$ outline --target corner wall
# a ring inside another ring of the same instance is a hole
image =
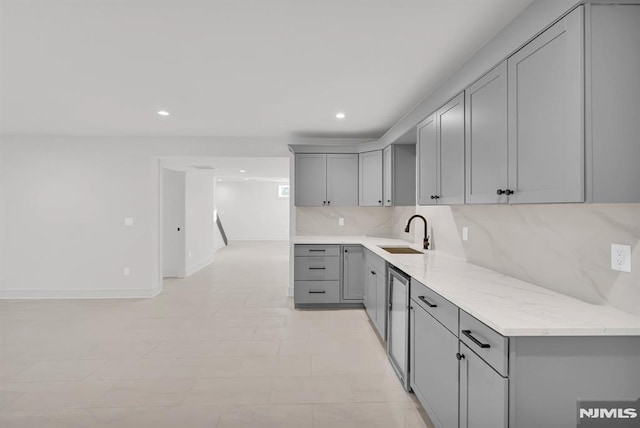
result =
[[[125,138],[63,137],[3,137],[0,146],[0,183],[5,184],[6,216],[0,226],[11,225],[0,245],[2,249],[5,280],[0,289],[0,298],[40,298],[151,297],[161,292],[159,192],[161,169],[158,162],[161,157],[182,156],[221,156],[288,157],[287,141],[273,139]],[[134,227],[124,227],[124,217],[134,217]],[[130,267],[130,277],[123,276],[123,267]]]

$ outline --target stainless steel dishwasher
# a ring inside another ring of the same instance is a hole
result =
[[[409,340],[408,342],[409,324],[409,287],[410,277],[393,266],[390,266],[388,271],[389,295],[388,303],[387,350],[388,357],[405,390],[410,391],[408,372]]]

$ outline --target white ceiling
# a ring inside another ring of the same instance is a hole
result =
[[[331,136],[378,137],[476,51],[532,0],[0,0],[0,132],[6,134],[214,136]],[[340,122],[334,118],[338,110],[346,113],[348,118]],[[164,119],[155,113],[163,108],[172,114]]]
[[[169,169],[181,171],[185,171],[191,169],[196,169],[208,173],[222,181],[263,181],[289,183],[289,158],[248,157],[173,157],[162,160],[162,166]],[[243,170],[246,172],[239,172]]]

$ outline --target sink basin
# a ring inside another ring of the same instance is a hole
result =
[[[409,247],[384,247],[380,246],[380,248],[390,253],[395,254],[423,254],[423,252],[414,249]]]

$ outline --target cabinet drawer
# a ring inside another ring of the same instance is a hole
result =
[[[427,287],[418,281],[411,278],[410,296],[412,300],[424,309],[455,335],[458,336],[458,307]]]
[[[459,337],[465,344],[503,376],[508,376],[508,338],[501,335],[493,330],[464,311],[460,310],[460,327]]]
[[[294,300],[296,304],[311,304],[334,303],[340,303],[340,285],[339,281],[295,281],[294,286]]]
[[[296,244],[294,251],[295,256],[319,257],[334,256],[340,256],[340,249],[338,245],[302,245]]]
[[[294,266],[294,280],[317,280],[321,281],[326,280],[340,280],[340,262],[339,257],[295,257]]]

